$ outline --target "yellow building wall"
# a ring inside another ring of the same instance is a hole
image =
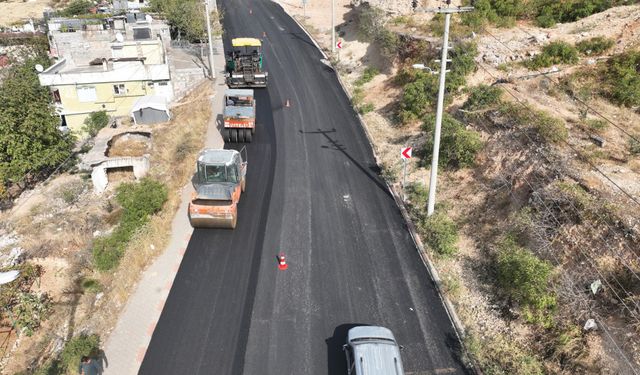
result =
[[[62,105],[64,109],[65,118],[70,129],[75,132],[81,132],[83,123],[90,113],[104,110],[110,116],[129,116],[132,107],[136,100],[145,95],[154,95],[154,90],[153,86],[148,86],[147,81],[135,81],[133,82],[111,83],[103,83],[88,85],[70,85],[58,86],[54,88],[59,90]],[[96,101],[92,102],[81,102],[78,98],[77,87],[86,87],[93,86],[96,90]],[[126,93],[116,95],[113,86],[117,84],[124,84],[126,89]]]

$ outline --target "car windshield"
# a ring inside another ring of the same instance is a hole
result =
[[[229,182],[236,183],[238,182],[238,175],[236,169],[234,165],[227,166],[221,165],[199,165],[199,173],[201,181],[205,183]]]

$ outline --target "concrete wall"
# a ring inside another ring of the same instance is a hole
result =
[[[140,157],[125,157],[108,159],[93,167],[93,170],[91,176],[95,191],[99,193],[103,192],[106,188],[108,184],[107,170],[112,168],[133,167],[133,173],[136,179],[140,179],[146,175],[150,167],[149,156],[147,155]]]

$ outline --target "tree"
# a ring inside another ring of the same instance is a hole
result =
[[[93,2],[86,0],[74,0],[68,4],[60,13],[63,16],[69,17],[72,16],[85,14],[89,13],[89,9],[94,6]]]
[[[196,0],[151,0],[150,5],[150,10],[164,15],[167,19],[172,28],[172,33],[179,39],[185,38],[190,41],[199,41],[205,39],[206,33],[206,24],[205,20],[204,7],[200,1]]]
[[[101,129],[107,126],[109,122],[109,117],[106,113],[106,111],[101,111],[97,112],[93,112],[85,119],[83,129],[91,137],[95,137]]]
[[[69,136],[64,135],[58,130],[59,118],[51,105],[51,98],[49,89],[40,85],[34,66],[40,64],[46,67],[50,64],[48,58],[36,50],[25,54],[24,60],[20,63],[16,63],[6,71],[0,90],[0,197],[8,185],[22,182],[27,174],[33,175],[44,170],[56,167],[70,155],[74,140]]]
[[[476,155],[482,148],[483,144],[477,132],[465,129],[464,125],[447,113],[443,113],[441,129],[441,139],[438,163],[441,167],[446,167],[454,169],[464,168],[473,165]],[[431,163],[433,148],[433,133],[435,130],[435,114],[430,114],[426,116],[425,121],[422,126],[422,130],[427,133],[426,142],[421,152],[424,157],[422,163]]]

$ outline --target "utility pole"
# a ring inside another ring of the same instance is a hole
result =
[[[212,40],[211,25],[210,15],[209,2],[212,0],[204,0],[205,6],[206,18],[208,38],[209,48],[209,58],[210,76],[212,80],[215,79],[214,59],[213,50]]]
[[[332,53],[335,53],[336,51],[335,31],[335,0],[332,0],[331,22],[331,26],[332,44]]]
[[[445,86],[445,80],[447,69],[448,40],[451,15],[455,13],[469,12],[473,10],[473,7],[450,7],[451,0],[447,0],[447,7],[428,10],[437,13],[443,13],[445,16],[445,28],[443,38],[443,45],[442,50],[439,83],[439,88],[437,104],[436,120],[434,136],[432,163],[430,174],[428,204],[427,215],[430,216],[434,213],[437,179],[440,139],[443,113]]]

